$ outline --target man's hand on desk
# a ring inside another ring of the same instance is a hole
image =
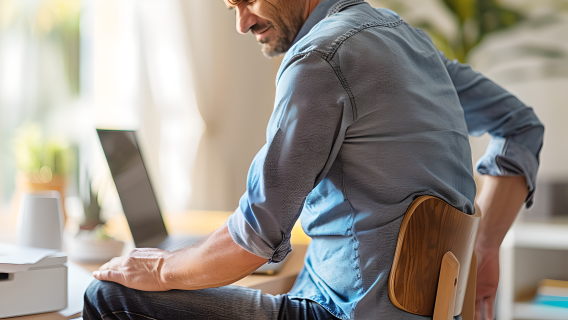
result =
[[[162,279],[162,268],[166,259],[175,253],[159,249],[149,248],[144,248],[140,249],[135,249],[126,256],[122,257],[114,258],[92,274],[97,280],[108,281],[112,281],[123,285],[127,287],[143,291],[165,291],[170,290],[165,285]]]
[[[188,247],[172,252],[159,249],[136,249],[126,256],[113,259],[93,273],[97,280],[116,282],[130,288],[145,291],[165,291],[173,289],[188,290],[194,290],[221,286],[230,284],[245,277],[268,261],[247,251],[235,243],[231,237],[226,224],[213,233],[203,242],[195,246]]]

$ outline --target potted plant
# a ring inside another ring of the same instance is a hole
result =
[[[442,51],[450,59],[457,59],[463,63],[467,62],[469,53],[485,39],[489,34],[509,28],[525,20],[524,14],[497,0],[439,0],[432,2],[440,4],[441,13],[446,13],[447,18],[455,25],[450,29],[456,32],[448,32],[448,28],[440,27],[436,17],[428,15],[416,15],[408,17],[412,25],[425,31],[432,39],[437,48]],[[415,2],[406,0],[370,0],[374,5],[383,6],[393,9],[404,17],[410,12],[418,10]]]
[[[64,141],[52,139],[45,139],[40,125],[33,123],[28,123],[17,129],[14,145],[15,162],[18,169],[16,177],[16,192],[14,198],[14,203],[17,211],[20,198],[22,193],[33,193],[43,191],[58,191],[61,195],[63,206],[64,218],[65,216],[65,205],[64,205],[68,176],[74,165],[74,158],[72,150]]]
[[[68,239],[67,244],[67,252],[72,260],[84,262],[105,262],[116,256],[120,256],[124,247],[124,243],[116,240],[106,234],[104,226],[105,224],[101,217],[101,209],[99,203],[99,193],[93,193],[91,185],[89,182],[88,193],[89,199],[84,199],[84,218],[76,235],[72,238]]]

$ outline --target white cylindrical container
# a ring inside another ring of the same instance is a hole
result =
[[[62,250],[63,217],[61,195],[56,191],[48,191],[39,193],[25,194],[22,195],[17,225],[17,241],[18,245],[58,250]]]

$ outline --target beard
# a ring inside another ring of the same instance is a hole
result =
[[[297,1],[285,0],[279,2],[278,6],[273,6],[273,10],[270,18],[266,24],[262,25],[255,25],[251,27],[251,31],[259,32],[265,30],[268,28],[273,28],[275,32],[272,36],[259,41],[264,55],[269,58],[275,57],[286,53],[290,48],[295,38],[303,24],[302,15],[302,6],[296,3]]]

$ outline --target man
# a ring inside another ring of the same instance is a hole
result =
[[[476,247],[479,263],[476,309],[478,319],[493,319],[493,307],[498,279],[498,249],[523,202],[531,203],[544,128],[533,112],[513,96],[467,66],[445,58],[422,31],[412,28],[392,11],[372,8],[362,0],[225,0],[226,5],[236,12],[238,32],[255,34],[266,57],[287,53],[278,72],[275,108],[267,129],[267,143],[254,159],[248,177],[247,190],[229,221],[199,245],[172,252],[155,249],[139,249],[122,258],[114,259],[94,274],[97,279],[86,293],[84,317],[88,319],[172,319],[424,319],[398,309],[388,299],[387,283],[401,221],[410,203],[420,195],[432,195],[469,214],[474,214],[475,187],[468,136],[488,132],[494,137],[487,152],[477,165],[478,172],[488,175],[478,202],[483,214]],[[290,231],[300,215],[303,228],[312,239],[303,268],[291,293],[278,296],[262,295],[259,291],[226,285],[244,277],[266,262],[281,262],[290,251]]]

